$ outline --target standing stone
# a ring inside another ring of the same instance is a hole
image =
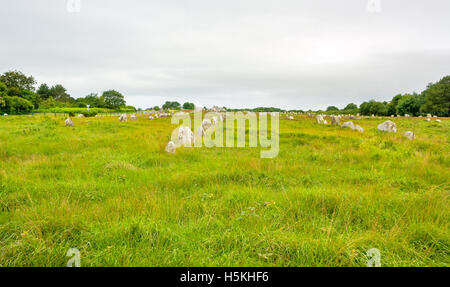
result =
[[[355,126],[353,122],[351,121],[346,121],[348,122],[344,122],[341,127],[341,128],[345,128],[348,127],[352,129],[353,131],[355,128]]]
[[[357,125],[355,125],[354,127],[354,131],[355,130],[362,133],[363,131],[364,133],[364,130],[361,126]]]
[[[392,132],[396,133],[397,132],[397,128],[395,123],[389,120],[378,125],[378,130],[386,132]]]
[[[68,117],[65,121],[65,125],[68,126],[74,126],[74,125],[73,121],[69,118]]]
[[[339,125],[340,123],[340,117],[338,116],[332,116],[331,119],[331,124],[334,125]]]
[[[126,114],[122,114],[121,116],[120,114],[119,121],[119,122],[128,121],[128,115]]]
[[[199,126],[197,130],[197,137],[204,137],[202,136],[206,135],[206,133],[204,129],[203,130],[203,126]]]
[[[191,147],[193,144],[194,146],[194,135],[190,128],[185,126],[181,126],[179,129],[178,134],[178,144],[181,146],[186,146]]]
[[[427,114],[427,118],[431,118],[433,116],[431,114]]]
[[[212,125],[211,121],[208,119],[204,119],[202,123],[202,128],[203,126],[204,131],[207,131]]]
[[[323,124],[324,120],[322,115],[317,115],[316,118],[317,123],[319,124]]]
[[[173,141],[169,141],[169,142],[166,147],[165,150],[166,152],[171,153],[175,153],[176,149],[175,145]]]
[[[403,134],[403,135],[410,140],[414,140],[415,139],[415,135],[412,131],[408,131]]]

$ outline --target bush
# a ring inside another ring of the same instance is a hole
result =
[[[33,110],[34,106],[31,102],[25,99],[16,96],[10,97],[12,96],[4,96],[2,102],[4,102],[0,108],[2,113],[15,114],[24,114],[29,113]]]

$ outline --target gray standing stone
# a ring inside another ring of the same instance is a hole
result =
[[[65,121],[65,125],[68,126],[74,126],[74,125],[73,121],[69,118],[68,117]]]
[[[165,150],[166,152],[171,153],[175,153],[176,149],[175,145],[173,141],[169,141],[169,142],[166,147]]]
[[[353,131],[355,128],[355,126],[353,122],[351,121],[346,121],[348,122],[344,122],[341,127],[341,128],[345,128],[348,127],[352,129]]]
[[[403,135],[410,140],[414,140],[415,139],[415,135],[412,131],[408,131],[403,134]]]
[[[378,125],[378,130],[386,132],[392,132],[396,133],[397,132],[397,128],[395,123],[389,120]]]

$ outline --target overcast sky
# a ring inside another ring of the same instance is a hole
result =
[[[423,90],[427,84],[450,74],[450,0],[381,0],[381,12],[375,5],[368,9],[366,0],[231,0],[141,1],[81,0],[80,12],[69,12],[65,0],[1,0],[0,13],[0,73],[14,69],[33,75],[39,83],[62,84],[73,97],[84,96],[92,92],[99,93],[108,89],[115,89],[124,94],[128,104],[143,108],[161,104],[167,100],[183,102],[189,101],[202,106],[250,107],[271,106],[292,109],[323,109],[332,104],[341,108],[350,102],[360,103],[368,99],[389,100],[396,94]]]

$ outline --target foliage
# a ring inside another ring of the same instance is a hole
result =
[[[420,107],[424,104],[425,100],[425,99],[423,95],[415,94],[412,95],[404,95],[399,101],[397,105],[397,114],[399,115],[403,115],[407,114],[413,116],[419,116],[420,112]]]
[[[102,108],[106,107],[106,104],[103,96],[99,97],[97,94],[93,93],[90,93],[90,94],[83,98],[84,97],[77,98],[76,101],[78,107],[87,107],[87,105],[88,105],[93,108],[95,107],[98,108]]]
[[[124,97],[120,92],[113,90],[107,90],[109,91],[104,91],[102,95],[104,101],[107,108],[116,109],[123,107],[125,107],[126,103],[124,99]]]
[[[2,113],[13,114],[21,114],[30,113],[33,109],[34,108],[33,104],[29,101],[23,98],[15,96],[5,96],[1,98],[3,98],[4,104],[2,104],[1,111]]]
[[[162,107],[163,110],[167,110],[171,109],[176,110],[180,109],[181,107],[180,103],[175,101],[171,102],[172,101],[166,101],[164,105]]]
[[[3,82],[9,88],[15,87],[20,89],[24,89],[33,91],[35,90],[34,86],[36,82],[33,76],[27,76],[21,72],[16,70],[14,71],[10,71],[3,73],[5,74],[0,75],[0,82]]]
[[[344,109],[345,110],[354,110],[358,109],[358,106],[356,104],[352,103],[348,104]]]
[[[446,76],[438,82],[434,84],[429,84],[423,94],[425,97],[425,102],[421,109],[422,113],[432,113],[430,114],[446,117],[450,116],[450,76]]]
[[[363,115],[375,115],[380,116],[387,115],[387,103],[385,102],[378,102],[374,100],[372,100],[368,102],[363,102],[360,106],[360,113]]]
[[[194,104],[189,102],[185,102],[183,105],[183,109],[188,110],[192,110],[196,107],[195,106]]]
[[[330,106],[328,107],[327,107],[326,111],[340,111],[338,110],[340,109],[335,106]]]

